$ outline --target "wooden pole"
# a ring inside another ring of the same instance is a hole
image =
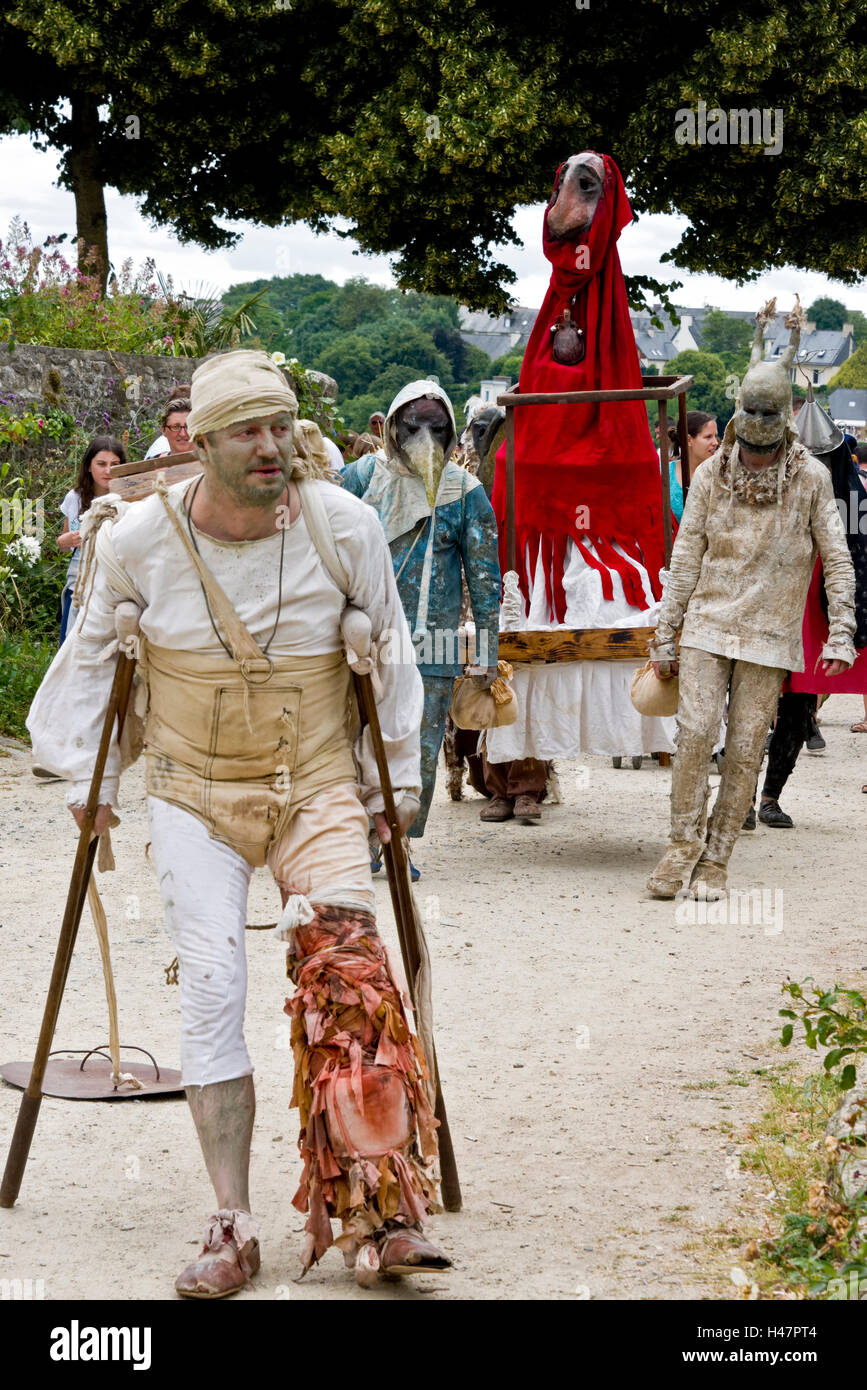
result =
[[[658,401],[660,445],[660,461],[663,496],[663,519],[665,567],[669,567],[673,543],[673,532],[670,500],[669,447],[667,405],[664,399]]]
[[[406,850],[397,815],[383,739],[370,675],[355,674],[354,679],[362,720],[369,726],[384,802],[386,820],[392,835],[389,843],[382,845],[403,963],[413,1005],[416,1009],[415,982],[421,962],[421,955],[414,928],[415,910],[412,899]],[[438,1134],[442,1203],[447,1211],[458,1212],[463,1204],[456,1163],[440,1081],[435,1050],[431,1039],[433,1054],[431,1059],[435,1089],[435,1115],[439,1123]]]
[[[506,408],[506,539],[507,563],[509,570],[516,571],[516,510],[515,487],[515,425],[514,406],[510,404]]]
[[[43,1082],[98,843],[92,833],[98,807],[102,779],[116,719],[119,739],[126,715],[136,660],[120,652],[118,656],[101,738],[79,837],[61,930],[34,1060],[27,1088],[22,1096],[0,1190],[0,1207],[11,1208],[17,1199],[41,1105]]]
[[[678,399],[678,431],[681,455],[682,490],[685,503],[688,494],[690,479],[690,473],[687,419],[687,402],[685,394],[681,394]]]

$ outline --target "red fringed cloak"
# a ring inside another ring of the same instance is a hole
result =
[[[645,403],[639,401],[582,405],[520,406],[515,413],[517,567],[522,593],[528,599],[541,544],[549,605],[558,622],[565,621],[566,602],[562,583],[567,538],[571,537],[587,564],[600,571],[604,599],[613,598],[612,569],[621,575],[627,600],[641,610],[648,608],[638,573],[613,549],[614,542],[647,570],[653,595],[662,596],[657,575],[664,562],[660,465],[649,431]],[[584,242],[555,240],[548,235],[546,209],[543,234],[543,252],[553,267],[549,288],[524,354],[519,390],[526,393],[641,387],[641,372],[616,243],[632,216],[620,173],[610,156],[604,156],[605,179],[592,224]],[[585,359],[575,366],[553,361],[551,327],[568,305],[585,336]],[[498,451],[492,500],[499,527],[501,568],[507,570],[505,514],[505,445]],[[599,560],[589,552],[581,537],[591,540]]]

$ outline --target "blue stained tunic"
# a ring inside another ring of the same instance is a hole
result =
[[[432,517],[422,519],[406,534],[396,537],[390,545],[397,586],[413,637],[418,668],[423,676],[458,676],[468,660],[458,643],[462,593],[461,570],[463,566],[472,607],[480,665],[496,666],[500,587],[497,528],[493,510],[482,486],[473,486],[463,497],[437,507],[432,515],[435,525],[432,573],[426,626],[419,635],[415,631],[422,573]],[[375,456],[368,455],[346,466],[341,485],[363,499],[374,472]],[[450,463],[445,466],[461,475],[458,465]]]

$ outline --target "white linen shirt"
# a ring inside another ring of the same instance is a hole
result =
[[[346,601],[328,574],[310,538],[303,513],[283,531],[260,540],[223,543],[193,529],[201,555],[255,640],[264,647],[278,619],[278,579],[281,545],[285,534],[282,594],[277,627],[268,650],[273,655],[325,654],[343,649],[339,620]],[[419,745],[423,690],[395,580],[390,553],[375,512],[358,499],[328,482],[316,482],[351,589],[346,600],[369,615],[374,639],[383,639],[382,694],[377,703],[392,783],[398,798],[403,791],[420,792]],[[115,665],[99,658],[115,637],[114,610],[121,597],[98,567],[93,590],[71,636],[57,654],[38,691],[27,719],[36,762],[72,782],[67,798],[71,805],[86,801]],[[159,499],[156,495],[129,505],[112,527],[111,538],[117,558],[142,599],[141,633],[156,646],[219,655],[224,651],[212,625],[199,578]],[[370,813],[384,809],[370,737],[366,729],[354,747],[362,799]],[[119,749],[112,741],[100,801],[118,803]],[[193,480],[186,479],[169,489],[169,500],[179,507]]]

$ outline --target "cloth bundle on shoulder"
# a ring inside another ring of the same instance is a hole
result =
[[[508,683],[513,673],[511,665],[502,659],[498,664],[498,675],[489,688],[481,688],[473,676],[458,677],[455,683],[449,712],[456,726],[461,729],[477,730],[513,724],[517,718],[517,706],[512,688]]]

